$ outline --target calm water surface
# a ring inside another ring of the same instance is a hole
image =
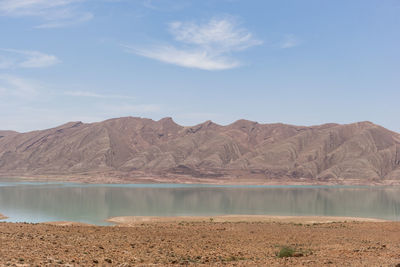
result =
[[[275,215],[338,216],[364,217],[377,218],[400,221],[400,187],[351,187],[329,186],[222,186],[161,184],[155,185],[88,185],[65,183],[39,183],[0,181],[0,212],[11,218],[4,221],[15,222],[74,221],[103,225],[107,225],[105,219],[116,216],[179,216],[190,215],[211,216],[229,214]]]

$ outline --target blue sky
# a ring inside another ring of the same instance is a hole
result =
[[[209,119],[224,125],[243,118],[264,123],[280,122],[299,125],[313,125],[331,122],[346,123],[368,120],[400,133],[400,0],[338,0],[332,1],[310,0],[131,0],[0,0],[0,128],[21,131],[49,128],[71,121],[93,122],[115,117],[136,116],[158,119],[169,116],[182,125],[193,125]]]

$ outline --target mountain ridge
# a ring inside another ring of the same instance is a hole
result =
[[[369,121],[346,124],[329,123],[311,126],[297,126],[280,123],[264,124],[243,119],[224,126],[208,121],[192,126],[182,126],[176,123],[169,117],[158,120],[134,117],[121,117],[94,123],[70,122],[54,128],[23,133],[8,131],[0,131],[0,177],[81,177],[77,180],[96,182],[102,177],[102,181],[135,182],[148,177],[158,182],[199,182],[262,183],[298,182],[343,184],[350,183],[376,183],[391,184],[400,182],[400,134],[386,129]]]

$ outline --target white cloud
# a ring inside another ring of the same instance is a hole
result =
[[[283,42],[280,44],[280,48],[284,48],[283,49],[295,47],[301,44],[301,42],[295,35],[291,34],[287,35],[286,35]]]
[[[190,5],[190,1],[184,0],[142,0],[142,5],[147,8],[158,11],[164,12],[168,12],[177,11],[182,9],[189,5]]]
[[[249,31],[241,27],[231,18],[225,18],[223,19],[212,19],[208,22],[203,24],[197,24],[193,22],[181,22],[177,21],[169,24],[169,31],[178,43],[178,46],[166,45],[155,45],[148,47],[124,46],[128,51],[138,55],[158,60],[164,62],[190,68],[196,68],[206,70],[221,70],[234,68],[240,66],[240,62],[232,57],[233,52],[244,50],[253,46],[260,45],[262,41],[255,39]]]
[[[169,24],[169,29],[177,41],[180,41],[185,43],[198,45],[202,47],[220,50],[223,52],[236,51],[245,49],[249,47],[261,44],[261,41],[254,39],[251,33],[243,28],[239,28],[233,19],[211,19],[207,24],[198,24],[191,22],[181,23],[183,22],[173,22]]]
[[[37,15],[43,15],[47,11],[57,8],[64,7],[76,2],[80,2],[83,0],[0,0],[0,10],[2,13],[14,16]]]
[[[60,61],[56,56],[36,51],[21,50],[11,49],[4,49],[0,48],[0,53],[2,52],[3,55],[0,55],[0,69],[19,68],[39,68],[48,67],[56,64],[60,62]]]
[[[145,0],[141,3],[143,3],[143,7],[144,6],[151,9],[157,9],[157,7],[158,6],[154,5],[153,0]]]
[[[117,99],[134,99],[134,97],[130,96],[121,95],[111,94],[102,94],[86,91],[68,91],[64,93],[65,95],[77,97],[84,97],[97,98],[108,99],[112,98]]]
[[[2,74],[1,76],[0,74],[0,95],[5,96],[12,96],[17,97],[28,98],[37,95],[40,87],[38,84],[32,81],[21,78],[16,76],[10,75],[6,75]]]
[[[181,50],[176,48],[172,46],[156,46],[150,49],[130,47],[131,46],[125,46],[127,50],[138,55],[158,60],[167,63],[173,64],[184,67],[192,68],[196,68],[206,70],[219,70],[230,69],[238,66],[241,64],[239,62],[231,58],[222,56],[219,54],[215,55],[206,50],[197,49],[191,50]]]
[[[86,12],[82,12],[77,9],[77,5],[86,0],[0,0],[0,16],[21,17],[27,16],[34,17],[40,17],[47,22],[36,27],[40,28],[49,28],[62,27],[86,21],[93,18],[93,14]]]
[[[70,26],[88,21],[94,18],[94,15],[91,13],[83,13],[78,16],[76,16],[72,19],[65,20],[61,20],[49,21],[51,22],[41,24],[37,26],[35,26],[35,28],[42,29],[58,28]]]

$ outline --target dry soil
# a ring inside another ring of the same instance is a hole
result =
[[[314,223],[307,221],[300,222],[266,221],[221,221],[209,218],[203,221],[178,220],[170,221],[150,220],[146,222],[137,221],[129,226],[90,226],[62,223],[57,225],[43,224],[0,223],[0,265],[29,266],[138,266],[156,265],[160,266],[171,265],[218,266],[222,265],[233,266],[319,266],[323,265],[334,266],[400,266],[400,222],[362,222],[358,221]],[[290,247],[295,251],[293,257],[281,258],[276,256],[283,247]]]

